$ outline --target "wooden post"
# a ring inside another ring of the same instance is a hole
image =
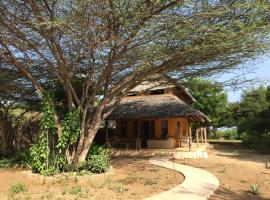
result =
[[[106,142],[105,140],[107,146],[109,146],[109,140],[108,127],[108,120],[105,120],[105,134],[106,140],[105,138]]]
[[[204,142],[207,143],[207,131],[205,126],[204,129]]]
[[[199,147],[199,130],[200,129],[196,128],[196,136],[197,148]]]
[[[189,151],[193,150],[192,149],[192,130],[190,124],[189,126]]]
[[[203,143],[203,129],[204,128],[200,127],[200,131],[201,141],[201,146]]]

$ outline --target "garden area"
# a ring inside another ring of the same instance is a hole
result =
[[[89,200],[93,199],[97,200],[110,199],[143,199],[170,189],[179,184],[185,179],[180,173],[155,166],[150,164],[147,159],[137,158],[113,158],[111,162],[111,167],[107,172],[100,174],[92,174],[84,172],[73,172],[65,173],[48,177],[32,173],[30,169],[20,168],[9,166],[4,166],[1,163],[0,176],[0,199],[55,199],[59,200],[72,199],[84,199]]]

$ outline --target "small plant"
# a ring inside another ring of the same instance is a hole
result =
[[[123,187],[124,186],[117,186],[115,189],[115,191],[119,193],[123,193],[128,191],[128,189]]]
[[[78,182],[78,177],[76,176],[74,176],[74,181],[75,183]]]
[[[143,179],[143,177],[133,174],[128,174],[127,179],[134,181],[139,179]]]
[[[156,181],[152,179],[146,179],[144,183],[144,185],[152,185],[157,184],[157,181]]]
[[[261,192],[260,193],[260,188],[258,184],[251,184],[251,193],[255,195],[259,195]]]
[[[217,172],[221,173],[225,173],[226,171],[225,167],[224,169],[223,169]]]
[[[78,195],[82,193],[82,190],[80,186],[76,185],[77,186],[73,186],[71,189],[70,194],[74,195]]]
[[[241,183],[246,183],[247,181],[243,179],[242,178]]]
[[[23,192],[27,192],[27,188],[25,184],[23,183],[18,183],[11,185],[9,191],[11,192],[9,193],[16,194]]]
[[[149,171],[154,172],[160,171],[159,170],[156,166],[155,164],[154,166],[149,169]]]

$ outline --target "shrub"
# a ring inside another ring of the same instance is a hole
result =
[[[25,150],[25,151],[18,152],[16,153],[14,158],[13,160],[14,164],[17,164],[23,167],[31,167],[31,159],[30,152],[29,150]]]
[[[89,171],[93,173],[101,173],[107,171],[110,165],[110,149],[104,146],[93,144],[90,149],[87,157],[86,161],[82,163],[82,169]]]
[[[12,163],[11,165],[12,161],[12,160],[4,158],[0,159],[0,169],[3,169],[11,167]]]
[[[93,143],[91,146],[90,151],[89,149],[88,157],[89,159],[89,156],[94,155],[102,155],[109,156],[110,152],[110,149],[105,146],[101,145],[98,145]]]
[[[110,160],[109,156],[103,155],[90,155],[87,160],[82,164],[82,169],[89,171],[93,173],[100,173],[104,172],[108,170],[110,164]]]
[[[87,171],[93,173],[101,173],[107,171],[110,165],[110,158],[109,153],[110,155],[110,151],[107,147],[94,144],[93,144],[90,149],[86,159],[86,161],[82,162],[77,165],[73,164],[65,164],[63,168],[63,171],[68,172],[77,172],[79,173],[83,171]]]

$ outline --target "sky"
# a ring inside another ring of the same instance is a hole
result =
[[[245,65],[250,68],[249,73],[245,74],[245,78],[248,79],[254,79],[255,81],[250,82],[236,89],[236,90],[230,87],[226,88],[226,89],[228,93],[228,100],[231,102],[235,102],[240,100],[242,91],[258,85],[261,84],[270,85],[270,53],[263,56],[251,63],[246,63]],[[233,73],[229,73],[225,74],[218,78],[219,81],[223,82],[227,80],[229,80],[237,76],[235,75],[237,74],[241,74],[241,70],[238,70]]]

